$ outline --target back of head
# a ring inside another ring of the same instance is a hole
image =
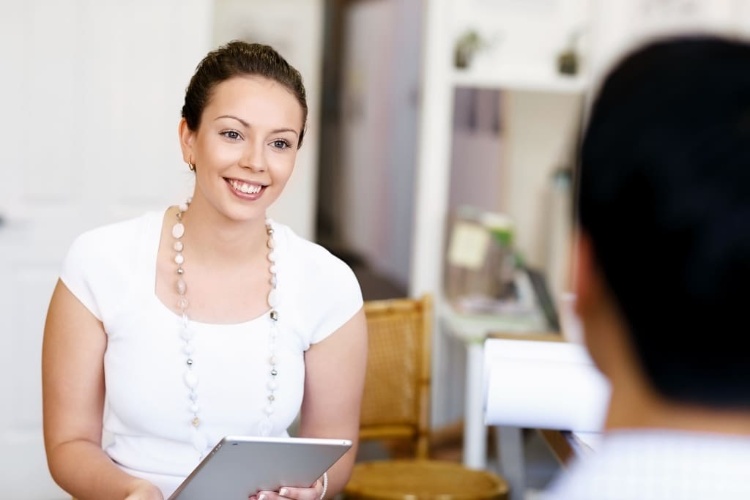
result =
[[[657,40],[629,54],[611,71],[601,87],[588,122],[581,153],[578,218],[582,228],[591,239],[596,260],[621,312],[645,373],[659,393],[673,400],[723,407],[750,407],[750,351],[744,347],[750,324],[744,314],[750,287],[750,46],[740,42],[706,35]]]

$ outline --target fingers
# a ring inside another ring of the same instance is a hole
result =
[[[254,495],[249,496],[249,500],[283,500],[287,499],[294,500],[319,500],[322,492],[322,484],[320,480],[317,480],[312,486],[307,488],[291,487],[282,487],[278,492],[268,491],[261,491]]]

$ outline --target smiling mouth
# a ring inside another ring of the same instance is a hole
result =
[[[234,179],[226,179],[227,181],[235,190],[245,194],[256,194],[260,192],[265,186],[260,184],[250,183],[245,182]]]

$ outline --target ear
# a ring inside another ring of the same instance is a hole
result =
[[[574,271],[573,288],[576,295],[576,313],[581,317],[586,316],[596,309],[600,300],[602,300],[602,279],[590,237],[583,229],[579,228],[576,234],[576,241],[574,245],[575,270]]]
[[[183,159],[185,163],[192,163],[195,161],[193,151],[193,145],[195,141],[195,132],[189,129],[186,120],[183,118],[179,121],[178,130]]]

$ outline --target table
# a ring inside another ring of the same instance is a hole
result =
[[[549,448],[552,454],[563,467],[567,467],[571,460],[577,457],[583,457],[595,451],[601,437],[601,433],[577,433],[569,431],[564,431],[544,429],[537,429],[542,438]]]
[[[559,334],[547,331],[547,322],[541,310],[522,317],[496,315],[466,314],[458,312],[449,304],[443,304],[441,316],[447,333],[462,342],[466,349],[466,382],[464,406],[464,445],[463,464],[469,468],[483,469],[487,468],[487,427],[484,422],[483,379],[484,341],[491,336],[513,336],[517,338],[547,340],[562,339]],[[502,473],[511,486],[511,500],[522,499],[525,486],[525,479],[522,428],[499,426],[497,430],[497,452],[500,460]]]
[[[546,320],[541,313],[531,318],[519,319],[501,316],[466,314],[457,312],[448,304],[444,304],[442,318],[448,334],[461,341],[466,349],[466,379],[464,409],[464,465],[474,468],[485,468],[487,459],[486,442],[487,435],[483,412],[483,379],[484,341],[491,336],[509,336],[517,335],[525,339],[537,338],[541,340],[561,336],[546,331]]]

